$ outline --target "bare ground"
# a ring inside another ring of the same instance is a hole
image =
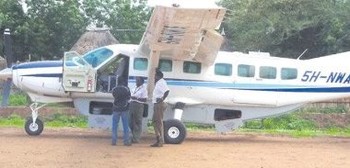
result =
[[[333,138],[329,137],[313,138],[297,138],[263,135],[241,134],[233,133],[225,135],[221,135],[209,132],[189,132],[188,137],[182,145],[166,145],[162,148],[152,148],[148,146],[153,142],[153,134],[144,135],[140,144],[134,144],[130,147],[123,146],[120,139],[117,146],[110,146],[110,132],[102,130],[70,128],[46,128],[42,135],[35,137],[27,136],[23,129],[17,128],[0,128],[0,167],[4,168],[31,167],[82,167],[86,168],[93,167],[117,167],[170,168],[208,168],[219,167],[226,168],[230,167],[259,168],[280,168],[284,167],[299,168],[350,168],[350,138]]]

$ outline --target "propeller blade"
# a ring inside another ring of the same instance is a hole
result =
[[[11,35],[10,33],[10,29],[6,28],[4,32],[4,53],[7,64],[7,67],[10,68],[11,68],[13,63],[14,63],[15,60],[13,58],[12,41]]]
[[[7,65],[8,68],[4,69],[5,70],[0,71],[0,80],[5,80],[2,87],[2,96],[3,98],[1,103],[1,107],[7,107],[9,102],[8,103],[11,89],[12,81],[12,65],[14,62],[12,47],[12,39],[10,33],[10,29],[6,28],[4,32],[4,53]]]

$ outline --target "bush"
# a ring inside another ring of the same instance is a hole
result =
[[[30,101],[29,100],[28,96],[23,92],[14,92],[16,93],[11,93],[9,99],[9,106],[24,106],[28,105]],[[2,95],[0,95],[0,102],[2,102]]]
[[[45,126],[52,127],[73,127],[86,128],[87,126],[87,117],[82,115],[77,115],[79,116],[73,115],[66,115],[58,113],[54,114],[50,117],[40,118],[45,124]],[[25,118],[15,114],[13,114],[8,117],[0,117],[0,126],[8,126],[19,127],[23,127],[23,126],[25,122]]]
[[[298,114],[287,114],[282,116],[271,118],[267,118],[262,121],[262,123],[255,120],[251,121],[248,121],[243,128],[248,128],[255,129],[259,128],[260,129],[267,129],[286,130],[304,130],[308,129],[308,130],[316,128],[315,123],[311,121],[300,118]]]
[[[55,114],[50,117],[49,117],[45,119],[46,123],[47,126],[56,127],[87,127],[87,117],[82,115],[74,116],[76,115],[71,115],[71,116],[58,113],[55,113]]]
[[[22,119],[22,117],[18,115],[12,114],[13,115],[4,118],[0,118],[0,126],[8,126],[21,127],[23,126],[25,121],[23,117]]]
[[[9,104],[11,106],[24,106],[28,104],[27,95],[23,93],[18,93],[16,94],[12,94],[10,95]]]
[[[313,106],[315,107],[309,106],[305,107],[300,109],[300,112],[307,113],[321,113],[325,114],[338,113],[347,113],[349,110],[349,108],[343,104],[339,104],[335,105],[330,105],[325,107],[321,107]]]

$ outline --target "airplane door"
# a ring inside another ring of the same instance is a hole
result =
[[[73,51],[69,51],[71,52],[65,52],[64,56],[63,65],[63,87],[65,91],[74,92],[95,92],[96,86],[95,88],[96,80],[96,70],[80,56],[77,52]]]

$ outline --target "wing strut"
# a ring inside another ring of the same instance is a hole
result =
[[[148,67],[149,67],[148,78],[148,93],[150,98],[154,87],[155,68],[157,68],[159,62],[159,58],[166,58],[174,60],[190,60],[200,62],[208,65],[213,63],[219,50],[223,40],[223,37],[214,30],[221,24],[225,14],[226,9],[215,6],[202,8],[196,7],[189,8],[178,5],[176,6],[156,6],[152,14],[145,32],[138,49],[139,54],[148,56],[149,60]]]
[[[151,98],[152,98],[152,95],[155,83],[155,71],[158,66],[160,54],[160,51],[158,50],[152,50],[150,54],[148,65],[149,69],[148,74],[148,80],[147,85],[148,97]]]

